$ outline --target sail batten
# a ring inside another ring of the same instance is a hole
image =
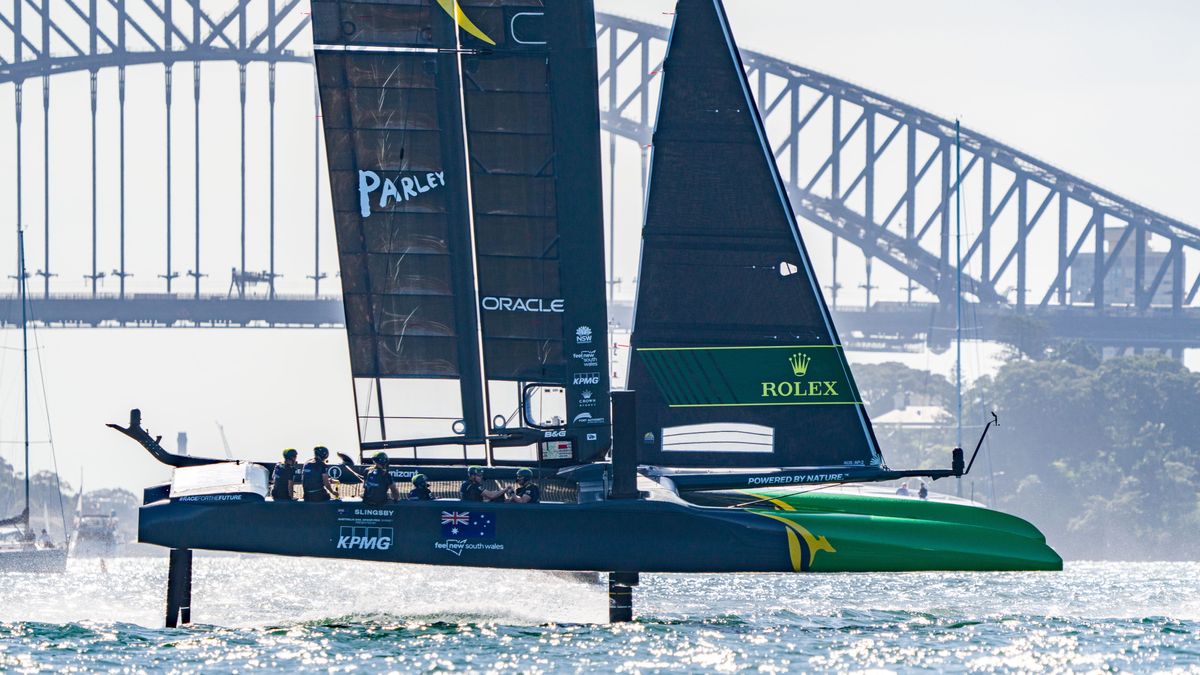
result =
[[[674,467],[880,466],[882,459],[768,143],[720,0],[679,0],[664,65],[660,108],[654,137],[630,373],[631,388],[637,390],[641,462]],[[745,425],[772,431],[770,454],[762,452],[764,445],[745,443]],[[688,442],[669,445],[667,439],[702,424],[709,430]],[[717,431],[728,428],[725,440]]]

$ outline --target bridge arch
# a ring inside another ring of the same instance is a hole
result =
[[[977,306],[1001,313],[1027,314],[1065,322],[1114,316],[1151,317],[1196,315],[1200,278],[1200,230],[1080,178],[971,129],[961,129],[962,179],[973,229],[962,248],[966,287]],[[914,290],[924,289],[943,307],[955,300],[952,225],[955,185],[954,123],[913,106],[805,67],[750,50],[742,55],[795,208],[801,217],[833,235],[835,261],[838,241],[861,250],[867,264],[867,299],[871,307],[871,261],[878,261],[907,278],[910,302]],[[86,70],[94,83],[98,71],[159,63],[167,72],[190,61],[196,79],[202,62],[233,61],[244,71],[248,64],[308,64],[306,33],[309,21],[303,0],[238,0],[221,16],[211,15],[192,0],[111,0],[107,9],[96,3],[15,1],[0,17],[0,81],[19,89],[42,79],[45,107],[53,76]],[[608,14],[599,14],[601,118],[604,131],[642,146],[644,154],[652,140],[658,71],[668,32],[664,27]],[[274,290],[275,267],[257,273],[246,269],[244,248],[234,278],[265,280]],[[323,278],[318,244],[311,276],[318,296]],[[167,290],[177,275],[168,256],[163,279]],[[42,273],[48,294],[51,275],[48,252]],[[199,296],[201,272],[198,260],[191,271]],[[836,306],[839,289],[835,262],[831,293]],[[314,166],[319,166],[320,146],[314,142]],[[1138,332],[1129,329],[1119,339],[1128,340]],[[93,264],[92,283],[101,274]]]

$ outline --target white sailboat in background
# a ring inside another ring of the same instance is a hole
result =
[[[27,275],[25,265],[23,232],[18,225],[17,239],[18,259],[18,292],[21,310],[20,322],[22,367],[22,401],[24,466],[23,497],[23,508],[19,514],[0,520],[0,532],[7,536],[0,540],[0,572],[21,572],[44,573],[66,571],[67,545],[65,541],[56,543],[50,540],[43,529],[41,536],[34,532],[30,517],[30,480],[29,361]],[[2,532],[13,527],[15,532]]]

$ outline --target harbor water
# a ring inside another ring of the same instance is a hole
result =
[[[238,556],[196,557],[191,628],[162,629],[167,564],[164,557],[71,560],[65,575],[0,574],[0,672],[398,672],[431,671],[504,672],[778,672],[835,671],[916,672],[1095,671],[1200,672],[1200,563],[1069,563],[1062,573],[935,573],[832,575],[645,575],[635,593],[636,622],[607,625],[607,589],[597,582],[543,573]]]

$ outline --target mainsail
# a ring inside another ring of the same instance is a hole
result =
[[[643,236],[641,268],[632,345],[630,387],[636,391],[641,463],[671,467],[868,467],[883,465],[875,437],[814,273],[747,82],[746,75],[720,0],[679,0],[665,61]]]
[[[364,448],[415,448],[461,444],[473,460],[489,445],[528,443],[533,435],[512,433],[520,425],[538,428],[537,438],[555,438],[555,450],[536,459],[567,463],[602,457],[609,444],[607,355],[604,348],[607,320],[603,283],[603,236],[593,3],[514,0],[412,0],[405,2],[327,2],[313,1],[314,42],[331,179],[360,436]],[[458,399],[449,411],[432,412],[431,402]],[[560,405],[533,406],[553,390]]]

